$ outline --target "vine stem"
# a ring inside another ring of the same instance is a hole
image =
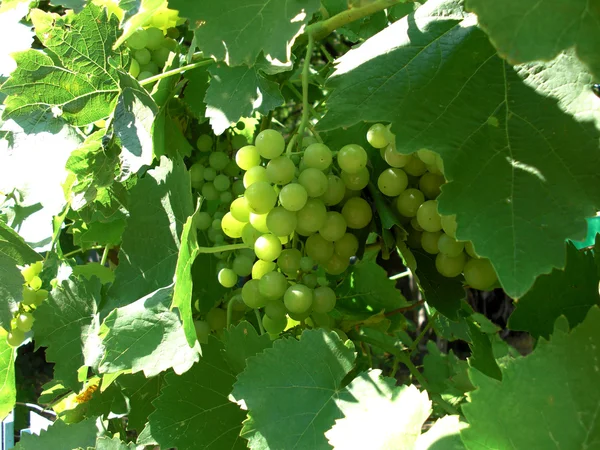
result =
[[[103,266],[105,266],[106,262],[107,262],[108,256],[110,249],[110,245],[107,244],[104,248],[104,249],[100,263]]]
[[[409,354],[411,354],[415,351],[417,347],[419,342],[423,339],[427,332],[433,327],[434,321],[436,319],[437,315],[437,310],[429,319],[427,323],[421,332],[415,339],[411,345],[408,350]]]
[[[211,247],[199,247],[197,251],[199,253],[217,253],[227,251],[231,251],[241,249],[252,248],[243,243],[241,244],[234,244],[226,245]]]
[[[302,141],[304,132],[310,117],[310,105],[308,99],[308,93],[310,70],[310,63],[314,47],[315,40],[313,34],[308,34],[308,40],[305,59],[302,74],[302,90],[303,106],[301,123],[300,123],[297,135],[298,135],[298,144],[299,148],[302,148]]]
[[[77,254],[92,250],[99,250],[105,248],[101,246],[96,246],[86,249],[81,249],[81,248],[64,254],[63,256],[64,258],[68,258]]]
[[[151,77],[145,79],[139,82],[141,85],[145,85],[153,83],[162,79],[167,78],[171,76],[180,74],[188,70],[191,70],[195,68],[212,64],[215,60],[209,59],[182,66]]]

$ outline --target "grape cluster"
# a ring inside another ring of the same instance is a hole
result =
[[[42,288],[42,281],[38,275],[42,272],[42,262],[37,262],[33,264],[25,267],[20,271],[25,281],[23,286],[22,301],[19,305],[19,309],[11,321],[11,329],[8,333],[6,338],[9,345],[13,347],[18,347],[25,339],[25,333],[31,330],[34,320],[31,311],[42,304],[42,303],[48,296],[48,292]]]
[[[445,277],[455,277],[463,274],[467,285],[476,289],[489,289],[497,283],[497,276],[489,260],[478,256],[475,252],[472,242],[456,241],[457,224],[455,216],[443,216],[439,214],[436,200],[445,182],[443,161],[437,153],[427,149],[421,149],[416,154],[407,155],[397,152],[395,145],[395,137],[384,124],[375,124],[368,129],[367,140],[375,148],[380,149],[381,156],[390,167],[384,170],[379,176],[377,183],[379,190],[385,195],[394,198],[395,207],[403,219],[408,232],[407,244],[410,248],[419,249],[436,256],[435,266],[438,272]]]
[[[127,45],[131,51],[133,57],[129,68],[129,72],[132,77],[142,80],[161,73],[164,66],[168,59],[170,52],[176,49],[177,43],[172,37],[166,37],[162,29],[155,26],[146,28],[140,28],[127,39]],[[177,14],[177,10],[172,12]]]

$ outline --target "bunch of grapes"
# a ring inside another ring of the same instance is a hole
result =
[[[367,132],[367,141],[375,148],[379,149],[382,157],[390,167],[382,172],[377,181],[379,190],[386,196],[393,197],[396,208],[406,223],[408,233],[407,244],[410,248],[421,249],[430,254],[437,255],[435,263],[439,273],[446,277],[456,277],[463,273],[466,283],[472,288],[486,290],[497,284],[497,276],[489,260],[478,256],[471,241],[456,241],[457,224],[455,216],[443,216],[439,214],[436,199],[445,183],[443,162],[438,154],[427,149],[422,149],[410,156],[397,152],[395,145],[395,137],[384,124],[374,124]]]
[[[127,39],[126,43],[130,50],[133,57],[129,68],[129,72],[132,77],[142,80],[161,73],[164,66],[168,59],[170,52],[175,50],[177,43],[172,37],[166,37],[162,29],[155,27],[149,27],[144,29],[140,28]]]
[[[10,346],[17,347],[25,340],[25,333],[31,330],[34,320],[31,311],[42,304],[42,303],[48,296],[48,292],[42,288],[42,281],[39,276],[43,268],[42,262],[37,262],[33,264],[25,267],[20,271],[25,281],[23,286],[22,299],[17,312],[11,321],[11,329],[7,335],[7,341]]]

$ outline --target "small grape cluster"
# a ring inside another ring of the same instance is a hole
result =
[[[31,330],[34,320],[31,311],[42,304],[42,303],[48,296],[48,291],[41,289],[42,285],[42,281],[39,276],[43,268],[42,262],[39,261],[22,269],[21,273],[24,279],[22,295],[22,301],[20,302],[18,310],[11,321],[11,329],[8,333],[6,338],[9,345],[13,347],[18,347],[25,339],[25,333]]]
[[[407,244],[410,248],[421,249],[430,254],[437,255],[435,263],[437,271],[443,276],[452,278],[463,274],[467,285],[476,289],[489,289],[497,283],[497,276],[489,260],[478,256],[471,241],[456,241],[457,225],[455,215],[445,216],[439,214],[436,199],[441,192],[442,186],[446,183],[443,162],[438,154],[425,148],[411,155],[400,154],[396,149],[395,137],[384,124],[375,124],[368,129],[367,140],[375,148],[380,149],[381,156],[390,167],[381,173],[377,182],[379,190],[385,195],[394,198],[396,208],[403,219],[408,230]]]

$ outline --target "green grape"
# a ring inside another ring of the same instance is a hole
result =
[[[224,174],[232,178],[236,178],[240,176],[241,174],[240,168],[239,168],[235,162],[235,161],[230,160],[228,164],[223,171]]]
[[[306,148],[304,152],[304,160],[308,168],[314,168],[323,171],[327,169],[331,165],[333,157],[330,149],[326,145],[319,143],[313,143]]]
[[[391,144],[386,147],[384,155],[385,160],[391,167],[396,168],[401,168],[406,166],[412,157],[409,155],[402,154],[398,152],[393,144]]]
[[[445,182],[443,176],[434,174],[430,172],[426,172],[428,173],[423,174],[419,180],[419,188],[424,194],[426,198],[433,199],[437,198],[441,191],[441,187]]]
[[[284,304],[282,300],[274,300],[268,302],[264,309],[265,315],[272,319],[278,319],[285,318],[287,311]]]
[[[332,206],[336,205],[341,202],[345,195],[346,189],[344,181],[340,178],[332,174],[327,176],[328,182],[328,186],[326,191],[320,198],[326,206]]]
[[[206,212],[199,212],[195,217],[195,221],[194,221],[196,228],[197,229],[202,231],[206,230],[211,227],[212,220],[211,215]]]
[[[293,320],[297,322],[301,322],[306,321],[310,316],[311,312],[310,308],[309,310],[305,312],[300,314],[291,312],[288,311],[288,317]]]
[[[17,347],[21,345],[24,341],[25,339],[25,334],[22,330],[18,329],[14,329],[9,332],[8,333],[6,339],[9,346],[13,347]]]
[[[261,161],[260,155],[256,147],[252,145],[248,145],[238,150],[235,156],[236,164],[243,170],[248,170],[251,168],[259,165]]]
[[[257,214],[266,214],[274,207],[277,201],[277,193],[269,183],[263,181],[259,181],[247,187],[244,195],[247,201],[251,211]]]
[[[213,182],[214,186],[217,191],[222,192],[226,191],[230,188],[231,184],[230,179],[226,175],[220,174],[215,177],[215,178]]]
[[[153,51],[151,57],[153,62],[157,64],[159,67],[163,67],[166,63],[168,59],[170,54],[170,50],[167,48],[163,46]]]
[[[297,224],[297,220],[296,213],[279,206],[271,210],[268,214],[266,220],[266,225],[270,233],[274,234],[276,236],[288,236],[292,234],[296,228]]]
[[[286,316],[274,319],[273,319],[266,315],[262,316],[262,325],[265,330],[269,335],[273,335],[277,336],[284,331],[287,325],[287,320]]]
[[[266,299],[260,294],[259,285],[259,279],[253,279],[247,281],[242,288],[242,298],[244,303],[250,308],[255,309],[264,307],[267,303],[267,299]]]
[[[153,76],[159,73],[160,69],[155,63],[151,62],[148,62],[150,63],[144,65],[140,65],[140,70],[143,72],[148,72],[152,74],[152,76]]]
[[[434,152],[430,150],[424,148],[417,151],[417,155],[422,162],[427,165],[435,164],[436,158],[437,153]]]
[[[33,304],[37,307],[41,305],[45,299],[46,300],[48,297],[48,291],[44,289],[39,289],[35,294],[35,300]]]
[[[205,167],[203,174],[206,181],[214,181],[217,175],[217,173],[215,169],[211,167]]]
[[[221,227],[223,231],[228,237],[233,238],[241,238],[243,229],[246,224],[235,219],[232,214],[228,212],[221,221]]]
[[[216,270],[217,274],[223,269],[228,268],[228,265],[226,261],[218,261],[216,265]]]
[[[353,256],[355,256],[357,252],[359,247],[359,243],[357,238],[354,234],[350,233],[345,233],[343,236],[334,242],[334,250],[336,254],[342,258],[348,259]]]
[[[317,285],[317,275],[313,273],[309,273],[311,274],[307,274],[303,275],[302,280],[302,284],[303,284],[311,289],[314,289]]]
[[[326,220],[324,224],[318,231],[321,236],[326,240],[332,242],[342,238],[346,232],[347,225],[343,215],[337,212],[329,211],[327,213]]]
[[[336,302],[336,297],[335,293],[331,288],[322,286],[323,287],[318,287],[314,290],[313,295],[312,311],[318,313],[327,313],[333,310],[335,306]]]
[[[156,74],[149,71],[140,71],[137,77],[138,81],[142,81],[155,75]]]
[[[31,265],[24,267],[21,271],[21,275],[23,276],[25,284],[26,283],[28,283],[37,275],[35,267],[32,265]]]
[[[347,189],[358,191],[362,190],[368,185],[370,177],[368,169],[366,167],[362,167],[358,172],[351,174],[344,171],[341,172],[341,177]]]
[[[215,331],[220,330],[226,327],[227,319],[226,311],[222,309],[218,308],[213,308],[207,313],[205,318],[211,330]]]
[[[133,55],[135,59],[140,64],[138,65],[143,66],[151,62],[151,55],[150,51],[144,48],[140,50],[136,50]]]
[[[313,234],[306,240],[305,247],[305,251],[307,255],[315,261],[322,263],[325,263],[333,255],[334,251],[334,244],[331,242],[326,240],[319,234]]]
[[[237,220],[241,222],[248,222],[250,215],[250,208],[247,201],[244,196],[234,199],[230,206],[230,211],[233,217]]]
[[[403,168],[406,173],[413,176],[418,177],[422,176],[427,170],[427,168],[423,162],[415,154],[411,154],[411,158],[408,162]]]
[[[253,264],[252,271],[252,275],[251,273],[253,279],[257,280],[261,279],[264,275],[273,271],[276,269],[276,264],[272,261],[268,261],[258,260]]]
[[[302,229],[312,233],[316,232],[324,225],[327,218],[327,210],[322,201],[318,199],[310,198],[302,209],[297,212],[297,218],[298,224],[302,226]]]
[[[211,182],[207,182],[203,184],[201,191],[203,197],[208,201],[218,200],[219,198],[219,193],[214,186],[215,185]]]
[[[223,204],[229,204],[232,202],[233,198],[233,196],[231,192],[227,191],[220,193],[219,201]]]
[[[308,168],[301,172],[298,178],[298,183],[304,187],[309,197],[313,197],[314,198],[322,196],[327,191],[328,185],[328,180],[326,175],[321,170],[313,168]]]
[[[217,171],[222,171],[229,164],[230,160],[226,153],[222,152],[212,152],[209,157],[209,165]]]
[[[261,166],[255,166],[246,171],[243,177],[243,182],[246,189],[253,184],[259,182],[264,182],[269,183],[269,178],[267,172],[265,168]]]
[[[366,201],[360,197],[353,197],[346,201],[341,212],[346,222],[348,228],[359,229],[366,227],[371,222],[372,216],[372,211],[370,206],[367,201]]]
[[[317,280],[317,282],[319,286],[323,286],[325,287],[329,285],[329,282],[326,277],[318,277]]]
[[[438,247],[440,252],[446,254],[447,256],[454,257],[458,256],[464,249],[464,243],[457,241],[453,238],[444,233],[440,237],[438,243]]]
[[[194,325],[198,341],[202,344],[208,344],[208,337],[210,334],[210,325],[205,321],[196,320],[198,321],[194,321]]]
[[[367,133],[367,140],[372,147],[379,149],[384,148],[389,145],[389,133],[387,128],[384,124],[377,123],[370,127]]]
[[[275,236],[271,234],[264,234],[255,241],[254,248],[255,252],[258,258],[265,261],[273,261],[278,258],[282,251],[282,245],[280,240]]]
[[[246,137],[240,134],[237,134],[231,137],[231,144],[232,148],[236,150],[240,149],[248,144]]]
[[[417,189],[410,188],[405,190],[397,197],[396,202],[396,206],[399,213],[405,217],[412,217],[416,216],[418,208],[425,201],[424,196],[422,192]]]
[[[299,314],[303,314],[310,310],[313,300],[313,290],[302,284],[295,284],[287,289],[284,295],[284,303],[287,310],[292,313]]]
[[[419,207],[417,211],[416,217],[419,224],[425,231],[432,232],[440,231],[442,228],[441,221],[441,217],[437,210],[437,200],[429,200],[422,203]]]
[[[31,266],[33,270],[35,275],[37,275],[41,273],[43,269],[43,262],[41,261],[36,261],[36,262],[30,265],[30,268]]]
[[[238,276],[244,277],[249,276],[252,272],[252,268],[254,261],[246,256],[242,255],[237,255],[234,259],[232,263],[232,269],[234,273]]]
[[[42,280],[37,276],[36,276],[32,278],[32,279],[29,283],[29,285],[32,289],[36,291],[41,288],[42,284]]]
[[[269,161],[266,167],[266,173],[268,181],[274,184],[285,185],[292,181],[294,177],[296,168],[293,162],[287,156],[279,156]]]
[[[260,155],[266,159],[272,159],[281,155],[285,148],[285,141],[281,133],[271,129],[266,129],[258,134],[255,140],[255,145]]]
[[[467,258],[466,254],[462,251],[458,256],[452,257],[448,256],[443,253],[439,253],[436,257],[435,265],[438,272],[442,275],[449,278],[455,277],[461,274],[465,266]]]
[[[421,245],[424,250],[428,253],[433,254],[438,254],[439,252],[438,242],[443,233],[439,232],[430,232],[424,231],[421,235]]]
[[[337,160],[339,165],[342,170],[350,174],[355,173],[366,166],[368,158],[366,151],[361,146],[354,144],[344,146],[338,153]]]
[[[418,249],[422,248],[422,231],[411,229],[408,233],[407,239],[406,241],[407,245],[409,248]]]
[[[300,269],[301,252],[296,249],[293,248],[289,249],[284,249],[281,254],[277,260],[277,264],[283,273],[287,274],[291,276],[295,275]]]
[[[268,215],[269,214],[258,214],[250,213],[250,222],[255,229],[264,234],[268,233],[270,232],[266,222]]]
[[[177,42],[174,38],[170,37],[169,38],[165,38],[163,42],[163,47],[170,51],[171,52],[176,52],[177,48]]]
[[[33,315],[29,313],[25,312],[20,314],[19,314],[17,318],[17,328],[24,332],[30,331],[33,325],[34,319]]]
[[[232,192],[234,196],[238,197],[243,195],[245,191],[245,187],[242,180],[237,180],[233,183],[232,188]]]
[[[454,238],[456,238],[456,232],[457,228],[456,215],[449,215],[447,216],[441,216],[441,226],[445,233]]]
[[[140,70],[140,65],[136,59],[131,59],[130,65],[129,68],[129,73],[132,77],[137,79],[140,73],[141,69]]]
[[[163,31],[155,27],[151,27],[146,29],[147,39],[146,48],[151,50],[155,50],[159,48],[163,45],[164,37]]]
[[[196,146],[200,152],[209,152],[212,150],[213,146],[213,138],[208,134],[203,134],[198,137],[198,138],[196,142]]]
[[[295,183],[290,183],[282,188],[279,194],[279,200],[282,206],[289,211],[299,211],[307,204],[308,194],[306,190],[302,185]]]
[[[473,289],[486,290],[492,287],[497,281],[497,275],[491,263],[488,259],[480,258],[476,259],[471,259],[464,265],[464,275],[466,283]]]
[[[232,270],[228,268],[222,268],[218,273],[218,280],[221,285],[226,288],[230,288],[235,286],[237,284],[238,278],[237,274]]]
[[[398,196],[408,187],[408,178],[406,174],[402,169],[396,168],[390,168],[383,171],[378,178],[377,184],[380,191],[387,196]]]
[[[286,277],[282,273],[275,271],[271,271],[262,276],[259,281],[259,291],[263,297],[267,298],[267,300],[276,300],[282,297],[288,287],[288,283]]]
[[[349,259],[343,258],[335,253],[333,255],[327,262],[324,266],[325,271],[329,274],[334,275],[339,275],[343,273],[347,269],[349,265]]]
[[[315,265],[315,261],[310,257],[306,256],[301,258],[300,263],[300,267],[302,271],[307,272],[312,270]]]
[[[193,188],[197,189],[202,186],[202,184],[204,181],[204,166],[198,162],[191,166],[189,171],[190,173],[191,184]]]
[[[215,243],[216,244],[218,244],[224,241],[224,235],[221,230],[216,230],[211,227],[208,231],[207,233],[209,240]]]
[[[213,229],[217,230],[221,229],[221,220],[223,219],[214,219],[211,226],[212,226]]]
[[[479,257],[474,248],[472,241],[467,241],[465,244],[465,250],[469,256],[475,259],[478,259]]]
[[[313,144],[318,143],[318,140],[313,136],[304,136],[302,140],[302,148],[305,149],[309,146]]]
[[[410,221],[410,226],[411,224],[412,228],[418,231],[424,231],[422,227],[420,225],[416,217],[413,217]]]
[[[139,50],[145,48],[148,40],[148,38],[146,30],[140,29],[132,34],[126,41],[128,47],[135,50]]]

